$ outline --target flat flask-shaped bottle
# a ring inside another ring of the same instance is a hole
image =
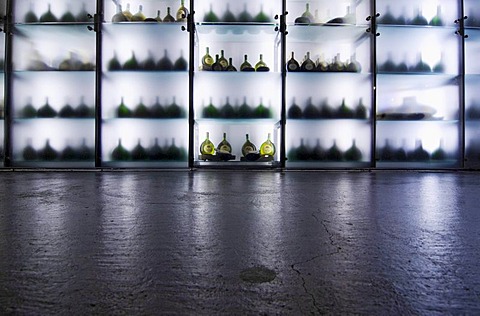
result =
[[[260,155],[263,156],[273,157],[275,155],[275,151],[276,151],[274,143],[271,140],[271,135],[272,134],[268,133],[266,142],[265,140],[260,147]]]
[[[126,161],[131,159],[131,157],[130,153],[122,144],[121,138],[120,140],[119,138],[117,146],[113,149],[111,156],[113,160],[122,161]]]
[[[218,144],[217,149],[218,152],[225,153],[230,153],[232,152],[232,148],[226,137],[226,133],[223,133],[223,137],[222,141]]]
[[[200,148],[200,153],[203,155],[213,155],[215,152],[215,147],[213,143],[211,141],[209,137],[209,132],[206,132],[206,136],[205,140],[201,143]]]
[[[251,142],[249,138],[249,134],[246,134],[246,139],[243,145],[242,146],[242,154],[244,157],[248,155],[248,154],[252,154],[257,152],[256,146]]]

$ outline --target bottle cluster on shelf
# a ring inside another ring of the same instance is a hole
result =
[[[53,62],[49,63],[46,62],[47,58],[40,56],[39,51],[34,51],[31,56],[31,58],[27,65],[26,70],[33,71],[95,71],[95,65],[91,61],[87,60],[82,61],[76,54],[70,52],[70,56],[61,60],[60,62],[56,63]]]
[[[418,54],[417,63],[408,65],[405,60],[399,63],[395,63],[392,58],[391,54],[389,54],[387,60],[383,63],[378,66],[379,72],[384,73],[441,73],[445,72],[445,67],[442,59],[437,63],[432,66],[423,61],[421,54]]]
[[[361,161],[363,156],[361,151],[356,145],[356,141],[353,139],[351,147],[344,151],[340,150],[336,143],[336,140],[333,140],[333,145],[327,148],[321,145],[320,139],[317,139],[315,146],[310,146],[307,142],[306,144],[303,138],[301,138],[299,147],[293,147],[288,151],[287,157],[289,161],[328,161],[332,162],[351,161]]]
[[[221,16],[217,15],[213,10],[212,4],[210,4],[210,8],[208,12],[206,12],[203,18],[203,22],[208,23],[269,23],[273,21],[264,11],[262,6],[258,13],[254,15],[250,14],[247,7],[247,4],[245,4],[242,12],[235,14],[231,11],[229,5],[226,5],[226,9]]]
[[[116,4],[116,13],[112,16],[111,20],[113,23],[130,22],[152,22],[157,23],[186,22],[188,14],[188,9],[185,7],[184,0],[181,0],[180,7],[177,9],[176,16],[172,16],[171,7],[167,6],[166,9],[166,14],[162,18],[161,10],[157,10],[156,15],[148,17],[144,14],[143,9],[143,5],[138,5],[138,11],[134,13],[131,12],[130,4],[128,2],[124,10],[121,4]]]
[[[186,113],[184,109],[176,103],[176,99],[177,98],[173,97],[172,102],[168,105],[162,105],[159,100],[159,97],[156,98],[156,102],[150,106],[145,105],[142,99],[138,103],[133,110],[128,106],[124,103],[124,99],[122,96],[120,104],[116,107],[116,117],[121,118],[132,118],[155,119],[166,119],[184,118],[186,117]]]
[[[20,118],[82,118],[95,118],[95,110],[93,106],[86,105],[82,97],[79,105],[75,107],[67,103],[58,111],[50,105],[48,97],[45,102],[42,106],[37,109],[30,102],[22,108],[19,114]]]
[[[234,160],[236,157],[232,153],[232,145],[228,142],[226,133],[223,133],[223,137],[221,142],[216,147],[210,139],[210,135],[207,131],[205,140],[201,144],[199,149],[200,153],[199,159],[202,160],[225,161]],[[242,155],[241,160],[244,161],[271,161],[275,155],[276,149],[274,144],[271,140],[271,134],[268,132],[267,138],[261,145],[258,151],[255,144],[250,139],[248,134],[246,134],[246,138],[241,148]]]
[[[50,141],[51,140],[47,139],[44,146],[39,149],[35,149],[32,145],[30,140],[27,141],[27,145],[22,152],[22,156],[25,161],[54,161],[58,160],[63,161],[82,161],[93,160],[95,156],[94,149],[86,145],[86,141],[84,138],[80,146],[76,147],[68,145],[61,150],[57,150],[50,145]]]
[[[466,119],[473,120],[480,120],[480,103],[472,102],[467,108],[465,112],[465,115]]]
[[[441,7],[439,4],[437,7],[437,14],[429,21],[423,16],[419,7],[415,8],[412,16],[408,17],[405,8],[402,14],[396,17],[392,14],[390,6],[387,6],[384,14],[379,16],[378,23],[382,24],[393,25],[404,25],[427,26],[427,25],[434,26],[443,26],[444,24],[441,11]]]
[[[397,147],[391,145],[389,139],[386,139],[383,147],[377,148],[377,159],[381,161],[390,162],[408,162],[406,161],[415,162],[440,161],[448,159],[448,156],[441,144],[438,148],[431,153],[424,149],[421,140],[417,140],[416,144],[415,149],[409,151],[405,149],[405,140],[401,146]]]
[[[272,111],[270,106],[266,107],[261,99],[257,107],[251,107],[248,103],[245,96],[241,105],[237,105],[233,106],[231,105],[228,97],[227,96],[225,104],[218,108],[213,104],[211,98],[208,105],[202,109],[202,118],[216,119],[220,118],[225,119],[267,119],[273,117]]]
[[[124,62],[120,62],[116,54],[109,60],[107,67],[108,71],[184,71],[188,70],[188,64],[187,60],[183,56],[183,52],[181,52],[179,57],[173,62],[168,55],[167,49],[166,51],[165,49],[163,57],[157,61],[151,52],[149,55],[144,61],[139,61],[136,57],[135,52],[132,51],[132,55],[128,60]]]
[[[343,16],[339,16],[332,18],[328,16],[326,20],[322,20],[319,16],[318,9],[314,9],[314,14],[311,13],[310,7],[310,3],[306,3],[305,7],[305,11],[299,16],[295,19],[294,23],[297,25],[323,24],[328,25],[351,24],[355,24],[356,22],[355,14],[351,11],[351,7],[349,6],[346,7],[346,14]]]
[[[162,147],[160,144],[158,138],[155,138],[153,144],[149,147],[145,147],[141,144],[141,140],[139,139],[136,145],[130,150],[123,146],[121,139],[118,140],[118,144],[111,152],[111,159],[115,161],[185,161],[187,158],[186,150],[182,147],[178,147],[175,143],[175,138],[172,138],[170,144],[167,139]]]
[[[65,11],[60,17],[55,16],[52,12],[51,8],[51,4],[48,4],[48,8],[47,11],[39,15],[36,14],[33,8],[33,3],[32,3],[29,10],[25,15],[24,19],[25,23],[55,23],[59,22],[64,23],[70,23],[81,22],[83,23],[91,21],[92,17],[85,9],[85,4],[83,4],[82,9],[77,14],[73,14],[70,10]]]
[[[224,50],[221,50],[220,53],[215,55],[215,59],[211,56],[209,51],[209,47],[206,47],[206,52],[202,59],[202,65],[200,66],[200,70],[207,71],[237,71],[237,68],[233,64],[232,58],[230,56],[228,59],[225,57]],[[239,67],[240,71],[249,72],[255,72],[253,71],[262,72],[266,72],[271,71],[263,59],[263,54],[259,54],[259,61],[253,67],[248,60],[248,55],[244,55],[243,63]]]
[[[336,108],[331,107],[325,99],[320,105],[314,105],[310,97],[307,101],[306,105],[303,109],[293,101],[287,112],[287,117],[290,119],[367,119],[369,116],[369,109],[363,104],[363,100],[361,97],[356,107],[354,108],[348,107],[344,98],[341,104]]]
[[[287,62],[286,67],[287,71],[294,72],[352,72],[356,73],[361,72],[362,68],[360,63],[356,59],[355,55],[351,55],[351,59],[344,61],[342,61],[338,53],[330,62],[325,60],[324,56],[320,55],[315,62],[311,58],[310,52],[306,52],[306,53],[303,59],[300,63],[295,59],[295,55],[293,51],[292,51],[290,59]]]

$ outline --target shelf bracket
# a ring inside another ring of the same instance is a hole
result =
[[[370,22],[370,27],[366,29],[366,32],[376,36],[380,36],[380,33],[377,32],[377,19],[380,15],[380,13],[377,13],[373,16],[368,16],[366,19],[366,21]]]
[[[468,19],[468,16],[464,16],[464,17],[457,19],[453,22],[456,24],[459,24],[459,29],[456,30],[455,33],[456,34],[460,36],[465,39],[468,38],[468,35],[465,34],[465,20]]]

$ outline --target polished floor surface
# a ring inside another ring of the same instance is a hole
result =
[[[321,315],[480,315],[480,172],[412,172],[386,171],[364,172],[317,172],[213,171],[142,172],[0,172],[0,315],[177,315]]]

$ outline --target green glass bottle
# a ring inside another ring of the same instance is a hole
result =
[[[228,2],[226,6],[226,10],[224,13],[222,17],[222,22],[231,23],[235,23],[237,20],[235,16],[230,10],[230,7]]]
[[[270,109],[264,106],[263,103],[262,99],[260,99],[260,103],[259,104],[254,110],[253,117],[256,118],[264,119],[272,117],[271,116]]]
[[[256,147],[249,139],[249,134],[246,134],[246,139],[243,145],[241,150],[244,157],[248,155],[249,154],[256,153],[257,151]]]
[[[265,156],[273,157],[275,155],[275,151],[276,151],[274,143],[271,140],[271,135],[272,134],[268,133],[267,140],[263,142],[261,146],[260,147],[260,155]]]
[[[256,70],[252,67],[252,66],[248,61],[248,56],[246,55],[244,55],[244,61],[241,65],[240,67],[240,71],[251,72]]]
[[[342,103],[337,112],[337,117],[343,119],[349,119],[354,118],[354,114],[353,110],[346,105],[345,97],[344,99],[343,97]]]
[[[141,145],[141,141],[142,140],[138,139],[137,145],[133,148],[131,152],[131,156],[132,160],[146,160],[148,159],[148,155],[147,150]]]
[[[210,8],[208,12],[205,15],[203,21],[209,23],[215,23],[219,22],[219,18],[218,17],[213,11],[212,4],[210,4]]]
[[[203,155],[213,155],[215,152],[215,148],[214,144],[210,141],[209,136],[209,131],[208,133],[207,131],[205,140],[201,143],[200,148],[200,153]]]
[[[207,107],[204,108],[202,113],[203,118],[218,118],[220,117],[218,109],[214,106],[212,102],[212,98],[210,98],[210,101]]]
[[[209,53],[209,47],[206,47],[206,52],[204,56],[202,58],[202,70],[207,71],[212,70],[212,67],[215,61]]]
[[[256,64],[255,67],[255,71],[260,72],[268,72],[270,70],[269,68],[263,60],[263,54],[260,54],[259,56],[259,60]]]
[[[247,104],[246,99],[246,97],[245,96],[243,102],[238,109],[237,114],[238,112],[238,118],[247,119],[252,117],[252,111],[251,107]]]
[[[48,9],[46,13],[42,14],[40,18],[40,22],[45,23],[53,23],[58,22],[58,20],[56,16],[52,13],[51,8],[51,4],[48,4]]]
[[[144,104],[142,99],[140,99],[140,101],[136,107],[133,112],[133,117],[140,118],[148,118],[150,117],[150,113],[149,110],[145,104]],[[133,156],[133,151],[132,154]]]
[[[165,157],[164,152],[162,148],[159,144],[158,142],[158,138],[155,138],[153,146],[149,148],[148,155],[150,160],[158,161],[159,160],[165,159]]]
[[[236,117],[236,115],[234,107],[230,104],[229,99],[227,96],[226,101],[226,102],[222,107],[220,111],[220,116],[225,119],[232,119]]]
[[[222,141],[218,144],[217,149],[218,152],[223,153],[230,153],[231,155],[232,149],[230,143],[228,142],[226,137],[226,133],[223,133],[223,137]]]
[[[247,5],[245,2],[243,11],[239,14],[238,18],[238,22],[244,23],[248,23],[253,21],[253,17],[251,15],[248,11],[247,6]]]
[[[293,119],[300,119],[303,117],[303,113],[301,108],[300,107],[295,101],[295,99],[294,98],[292,104],[290,107],[287,113],[288,118]]]
[[[176,21],[179,22],[185,22],[187,21],[187,17],[189,13],[188,9],[185,6],[185,1],[183,0],[181,0],[181,3],[179,8],[176,13]]]
[[[25,23],[36,23],[38,22],[38,18],[36,14],[34,13],[33,2],[31,2],[29,8],[29,9],[26,14],[24,20],[25,18]]]
[[[124,102],[124,98],[122,96],[120,105],[117,108],[117,117],[120,118],[128,118],[132,117],[132,111],[126,106]]]
[[[163,57],[157,62],[156,69],[162,71],[169,71],[173,70],[174,66],[170,58],[169,58],[167,50],[165,48]]]
[[[183,51],[182,49],[180,57],[176,60],[173,66],[173,70],[178,71],[187,71],[188,69],[188,64],[187,60],[183,57]]]
[[[130,153],[122,144],[121,139],[118,140],[118,145],[116,146],[112,152],[111,156],[113,160],[120,161],[127,161],[131,159],[131,157]]]
[[[126,61],[123,66],[123,70],[129,70],[131,71],[138,70],[140,69],[139,64],[136,58],[134,51],[132,51],[132,54],[131,58]]]
[[[254,18],[254,22],[259,23],[267,23],[271,22],[271,20],[265,13],[263,9],[263,5],[261,5],[261,7],[260,11]]]
[[[30,139],[31,138],[27,139],[27,146],[23,149],[22,156],[24,160],[28,161],[37,160],[38,158],[38,154],[32,144],[32,140]]]
[[[336,143],[336,139],[335,141],[334,139],[333,144],[327,151],[326,156],[327,160],[332,161],[342,161],[343,159],[343,155]]]
[[[160,103],[159,101],[159,97],[157,95],[156,100],[155,104],[151,107],[150,111],[152,118],[162,118],[166,117],[166,112],[164,108]]]
[[[171,12],[171,8],[169,7],[167,7],[167,15],[163,18],[163,22],[165,22],[169,23],[174,22],[176,21],[174,17],[172,16],[170,10]]]
[[[360,161],[362,158],[362,154],[358,147],[357,148],[356,143],[355,139],[354,139],[350,148],[345,151],[344,156],[345,160],[348,161]]]
[[[47,138],[45,146],[39,151],[38,156],[41,160],[48,161],[52,161],[58,158],[58,153],[50,144],[50,140],[48,139]]]
[[[41,118],[53,118],[57,116],[57,111],[50,106],[48,98],[47,97],[45,104],[41,107],[39,108],[37,112],[37,116]]]

